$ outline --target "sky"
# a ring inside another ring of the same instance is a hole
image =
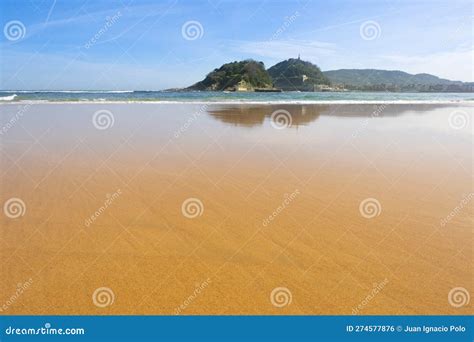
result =
[[[405,71],[411,73],[428,73],[452,80],[473,81],[473,1],[363,0],[332,1],[288,0],[241,0],[237,1],[211,0],[180,1],[176,0],[1,0],[0,5],[0,24],[3,30],[0,40],[0,90],[155,90],[188,86],[204,78],[207,73],[227,62],[251,58],[264,62],[267,68],[285,59],[298,57],[316,64],[324,71],[345,68],[367,68]]]

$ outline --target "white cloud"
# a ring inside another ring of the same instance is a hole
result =
[[[398,55],[380,56],[378,64],[380,68],[397,69],[412,73],[430,73],[442,78],[446,78],[452,80],[457,80],[470,82],[474,81],[473,71],[474,55],[474,51],[472,48],[467,50],[461,51],[446,52],[422,55],[414,56],[402,56]]]
[[[321,58],[329,58],[335,55],[337,48],[335,44],[325,42],[298,40],[270,40],[266,41],[244,41],[232,42],[231,45],[233,49],[242,53],[283,60],[291,57],[296,58],[300,53],[303,59],[318,63],[320,62]]]
[[[400,70],[410,73],[428,73],[443,78],[468,82],[474,81],[474,49],[464,46],[456,51],[451,51],[419,55],[387,55],[370,53],[365,56],[363,51],[356,51],[346,50],[332,43],[316,41],[296,40],[269,40],[267,41],[234,41],[229,44],[232,50],[245,54],[255,55],[274,60],[282,60],[301,55],[302,59],[318,64],[324,70],[347,68],[364,68],[395,70]]]

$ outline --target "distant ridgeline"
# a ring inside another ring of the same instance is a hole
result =
[[[411,74],[400,71],[394,71],[371,69],[339,69],[341,70],[325,71],[324,73],[330,80],[332,84],[341,84],[347,89],[353,90],[372,91],[425,92],[474,92],[474,82],[468,82],[453,81],[440,78],[436,76],[424,73],[420,74]]]
[[[251,60],[237,61],[225,64],[209,73],[205,79],[185,89],[186,90],[229,91],[341,91],[351,90],[374,91],[413,92],[474,92],[474,83],[445,80],[429,74],[419,74],[413,75],[405,72],[370,69],[345,69],[322,72],[319,67],[298,57],[297,59],[291,58],[277,64],[266,70],[263,62]]]

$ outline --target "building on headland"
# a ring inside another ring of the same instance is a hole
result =
[[[326,92],[333,91],[333,88],[327,85],[323,84],[319,85],[314,85],[314,87],[313,91],[317,91]]]
[[[235,91],[249,91],[253,90],[248,84],[246,81],[242,80],[240,81],[239,81],[235,87]]]
[[[236,84],[233,88],[231,88],[232,91],[243,92],[253,92],[251,91],[258,92],[280,92],[283,90],[271,87],[264,87],[260,88],[254,87],[250,84],[244,80],[242,80]]]
[[[321,85],[314,85],[313,91],[330,92],[336,92],[347,91],[344,87],[344,86],[337,85],[333,85],[329,86],[324,84],[319,84]]]

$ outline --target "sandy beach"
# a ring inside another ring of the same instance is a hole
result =
[[[461,287],[472,293],[472,115],[473,104],[291,105],[137,104],[1,104],[1,199],[4,208],[0,220],[0,314],[223,314],[318,315],[345,314],[472,314],[472,304],[457,307],[451,303],[450,290]],[[471,124],[459,126],[453,117],[460,116],[471,120]]]

